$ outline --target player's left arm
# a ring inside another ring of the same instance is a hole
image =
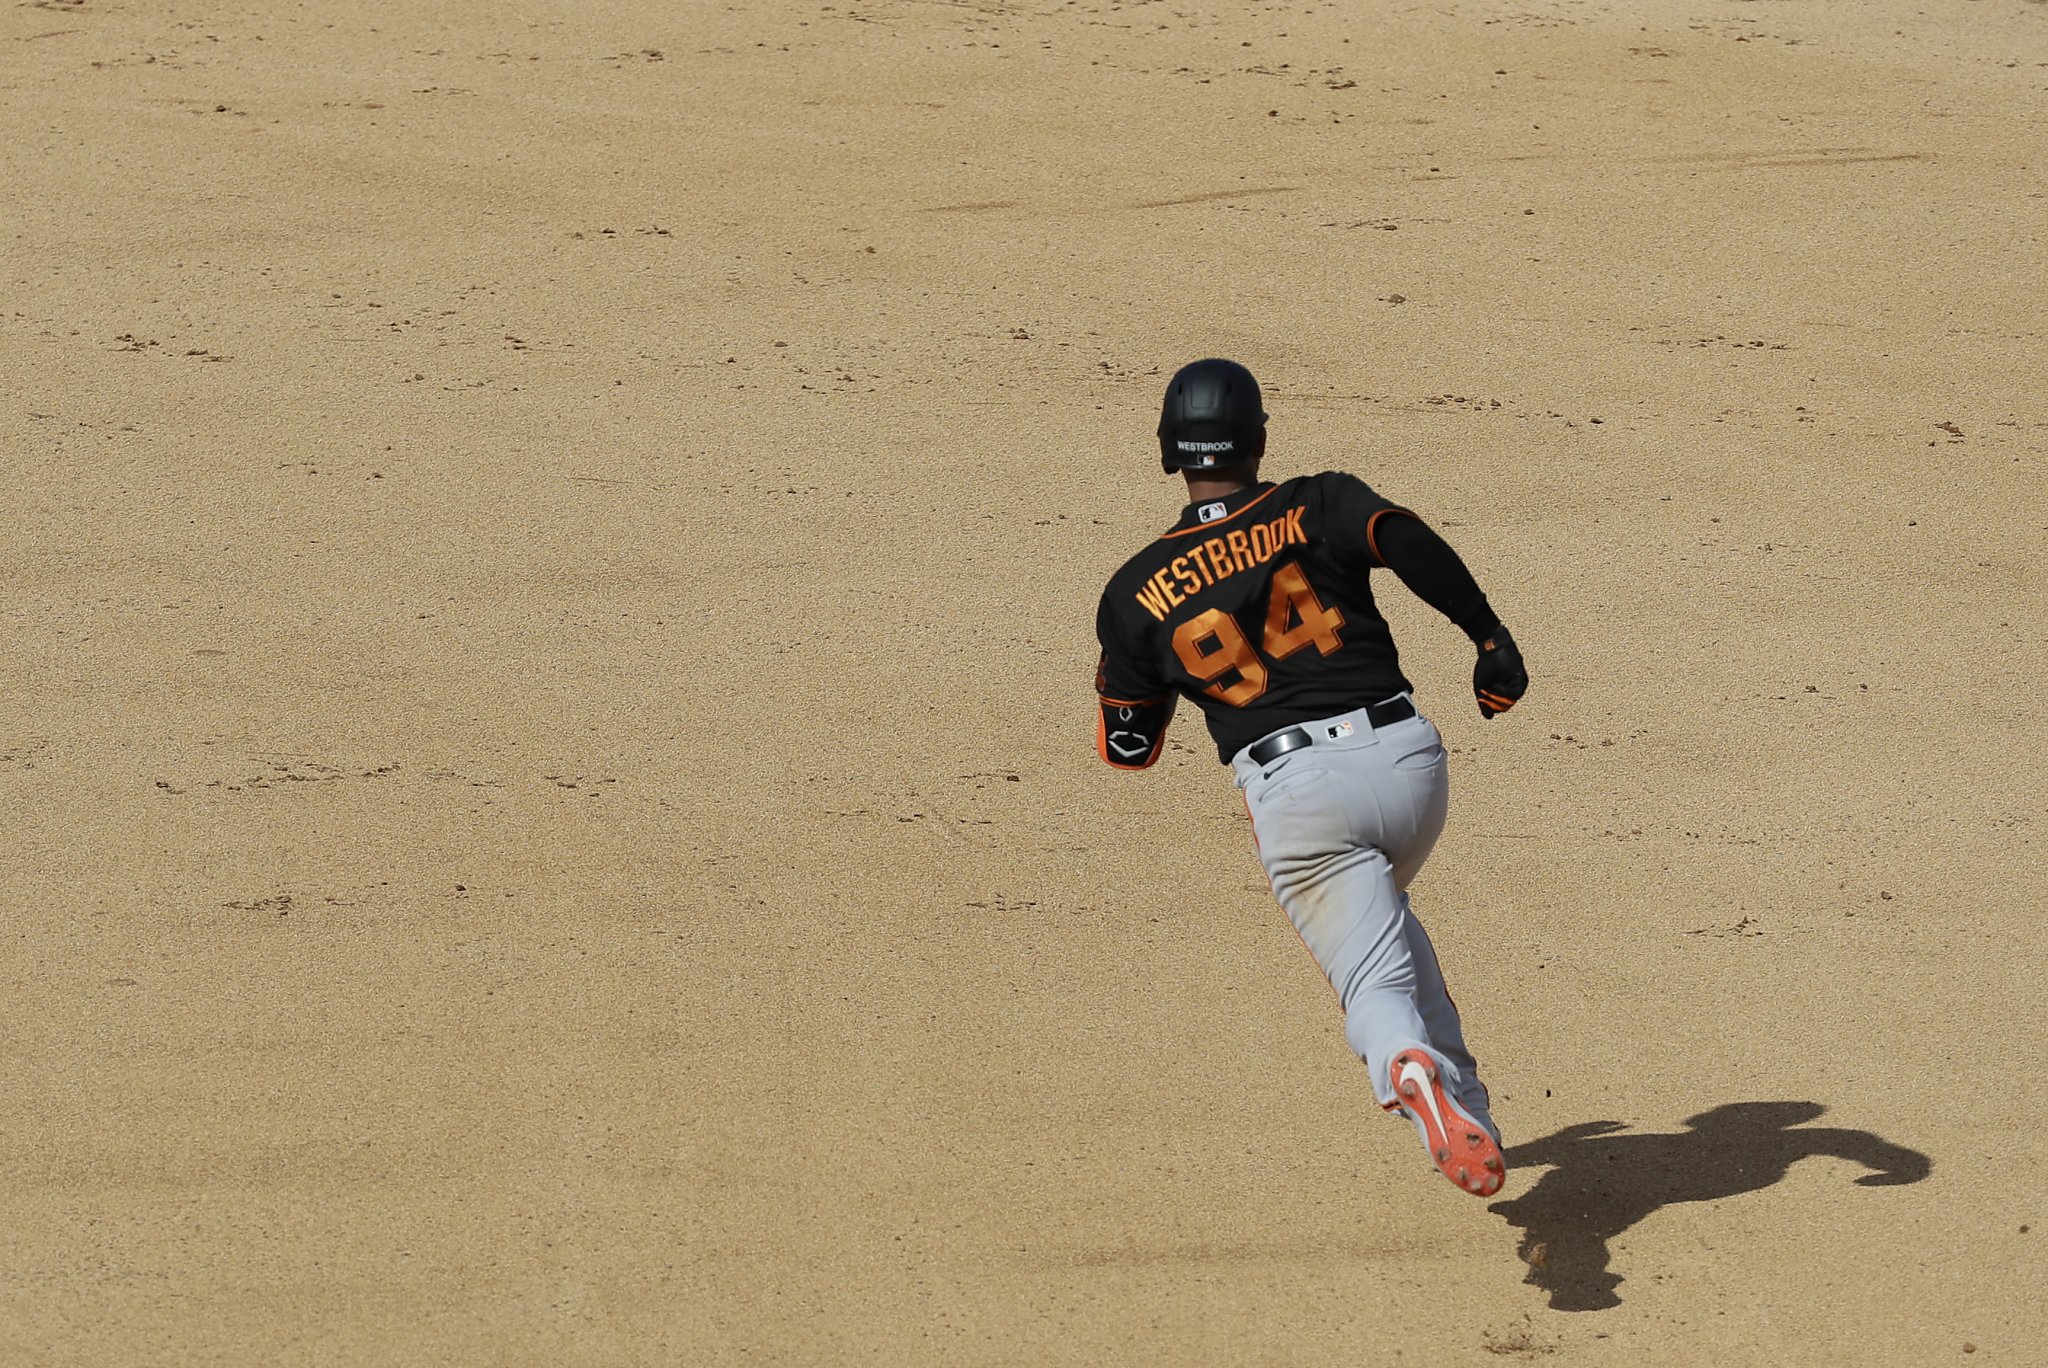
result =
[[[1174,711],[1174,696],[1170,693],[1161,698],[1146,700],[1126,700],[1103,694],[1098,686],[1098,723],[1096,739],[1099,758],[1113,767],[1128,770],[1142,770],[1155,764],[1162,750],[1166,732]]]
[[[1137,770],[1148,768],[1158,760],[1175,706],[1175,693],[1127,642],[1106,591],[1098,613],[1098,636],[1102,649],[1095,680],[1098,708],[1096,746],[1099,758],[1116,769]]]
[[[1457,552],[1417,516],[1405,509],[1386,507],[1371,514],[1366,523],[1366,539],[1374,560],[1394,572],[1412,592],[1450,619],[1473,641],[1478,653],[1474,669],[1473,687],[1480,712],[1488,719],[1510,708],[1525,695],[1530,681],[1519,649]]]

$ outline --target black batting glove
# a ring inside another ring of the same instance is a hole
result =
[[[1477,643],[1478,653],[1473,676],[1475,696],[1482,716],[1489,719],[1510,709],[1527,691],[1529,679],[1519,650],[1505,627],[1498,627]]]

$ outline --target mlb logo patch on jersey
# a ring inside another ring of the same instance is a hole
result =
[[[1342,721],[1325,727],[1327,738],[1334,741],[1350,737],[1354,732],[1354,724],[1348,721]]]
[[[1201,523],[1206,524],[1223,518],[1227,512],[1225,504],[1221,502],[1211,502],[1202,506],[1198,511],[1198,518]]]

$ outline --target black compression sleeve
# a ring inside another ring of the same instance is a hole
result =
[[[1475,643],[1481,642],[1502,624],[1458,554],[1419,518],[1400,510],[1389,510],[1372,528],[1372,543],[1383,565],[1392,570],[1413,593],[1450,619]]]

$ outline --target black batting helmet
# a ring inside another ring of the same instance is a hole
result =
[[[1264,452],[1266,418],[1257,381],[1244,366],[1214,357],[1183,366],[1172,378],[1166,390],[1158,433],[1164,470],[1211,469],[1238,465],[1259,458]]]

